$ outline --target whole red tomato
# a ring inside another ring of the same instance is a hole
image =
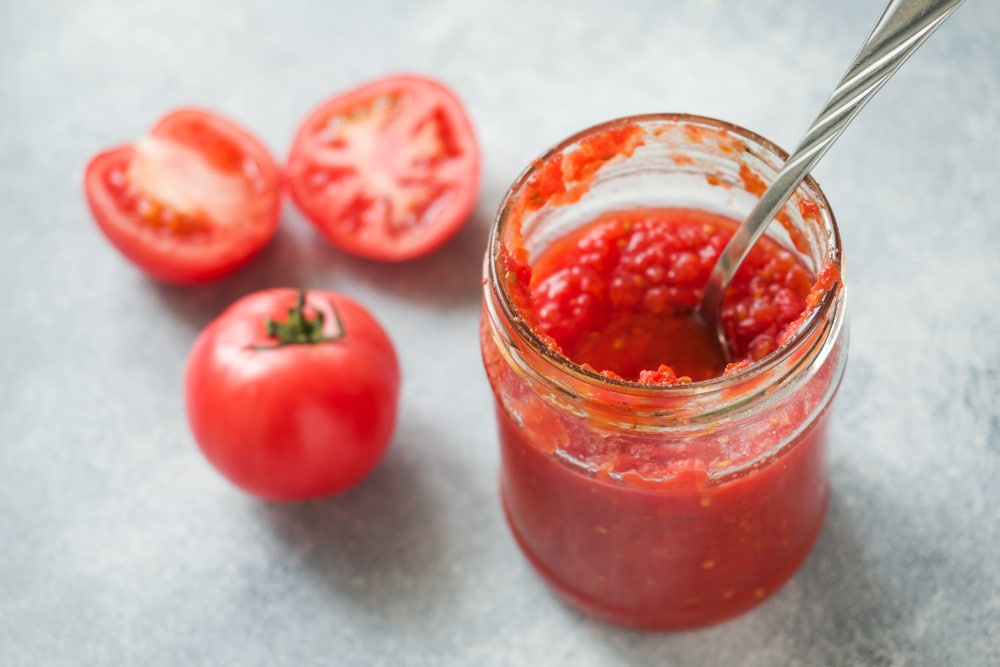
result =
[[[281,172],[265,146],[245,130],[213,112],[195,109],[181,109],[165,115],[144,138],[97,154],[88,164],[85,176],[85,194],[97,224],[114,246],[138,267],[155,278],[172,283],[199,283],[220,277],[241,266],[265,246],[277,229],[281,200]]]
[[[404,261],[429,253],[454,235],[471,215],[479,192],[480,150],[470,121],[458,97],[440,82],[419,75],[396,75],[370,82],[326,101],[312,111],[298,129],[286,164],[291,196],[299,208],[329,242],[350,253],[377,260]]]
[[[235,302],[200,334],[189,357],[185,383],[187,414],[194,437],[205,456],[224,476],[249,493],[269,499],[288,500],[314,498],[336,494],[358,483],[375,467],[390,443],[396,422],[401,373],[393,345],[381,326],[365,308],[347,296],[327,291],[302,292],[282,288],[255,292]]]

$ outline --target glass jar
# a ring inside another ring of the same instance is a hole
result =
[[[590,128],[560,143],[535,161],[513,184],[501,205],[486,255],[481,343],[484,365],[495,396],[501,454],[501,497],[510,528],[527,559],[560,596],[580,609],[618,625],[677,630],[714,623],[755,606],[775,592],[805,560],[821,528],[828,498],[825,448],[827,417],[847,360],[842,258],[838,228],[823,193],[811,178],[804,181],[767,233],[823,280],[814,287],[805,315],[775,351],[716,378],[684,384],[649,385],[600,374],[563,356],[531,323],[529,297],[522,288],[532,261],[554,241],[607,211],[679,206],[744,219],[788,154],[758,135],[725,122],[688,115],[657,114],[619,119]],[[616,460],[632,461],[627,469],[616,468]]]

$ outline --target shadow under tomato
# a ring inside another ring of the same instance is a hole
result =
[[[315,242],[319,245],[314,262],[337,267],[358,280],[372,285],[381,291],[406,301],[441,310],[461,309],[478,304],[481,298],[482,265],[492,218],[485,205],[480,204],[460,231],[442,246],[424,256],[403,262],[385,262],[365,259],[348,254],[334,247],[321,238],[305,220],[301,221],[315,237]]]
[[[434,506],[431,491],[423,477],[406,455],[406,443],[398,442],[392,445],[380,465],[356,487],[336,497],[303,503],[259,503],[258,513],[298,565],[304,566],[342,602],[346,600],[381,617],[410,621],[421,618],[413,609],[437,605],[441,599],[453,596],[443,564],[443,527]]]
[[[258,255],[232,274],[212,282],[189,286],[168,284],[149,280],[150,289],[171,313],[189,324],[194,331],[199,331],[236,300],[255,291],[276,287],[314,287],[308,284],[309,277],[300,259],[305,241],[283,222],[270,242]]]

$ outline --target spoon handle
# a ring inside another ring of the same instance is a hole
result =
[[[707,325],[717,333],[724,349],[728,349],[721,323],[721,308],[725,293],[736,271],[754,244],[781,209],[794,190],[837,139],[861,109],[893,75],[910,55],[956,10],[963,0],[890,0],[845,74],[793,153],[718,258],[707,284],[700,310]]]

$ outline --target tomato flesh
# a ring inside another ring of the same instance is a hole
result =
[[[454,236],[472,212],[478,195],[480,164],[479,150],[471,124],[458,98],[440,83],[417,76],[395,76],[368,84],[321,104],[300,126],[288,160],[289,189],[296,204],[329,242],[353,254],[380,260],[401,261],[426,254]]]
[[[187,109],[168,114],[143,138],[96,155],[88,165],[85,183],[88,202],[99,227],[119,251],[148,274],[163,281],[178,283],[198,283],[223,276],[241,266],[263,248],[276,231],[280,210],[280,172],[264,145],[231,122],[209,112]]]

